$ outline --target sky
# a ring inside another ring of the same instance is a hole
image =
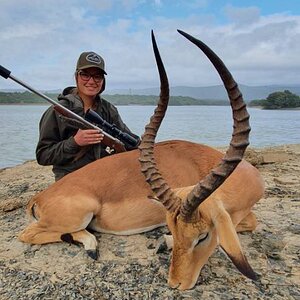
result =
[[[104,57],[107,73],[106,90],[158,87],[159,81],[151,44],[151,30],[153,30],[169,78],[170,86],[207,86],[220,85],[221,81],[214,68],[201,51],[183,37],[177,33],[177,29],[181,29],[207,44],[224,62],[238,83],[253,86],[262,85],[285,84],[291,85],[300,84],[300,0],[294,0],[223,0],[185,0],[179,1],[163,0],[24,0],[0,0],[0,64],[13,72],[11,74],[39,90],[51,90],[62,89],[67,86],[74,85],[74,73],[77,59],[82,51],[93,51]],[[0,89],[20,88],[17,84],[8,79],[0,78]]]

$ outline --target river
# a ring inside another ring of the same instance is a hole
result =
[[[232,127],[230,106],[170,106],[157,137],[157,141],[173,139],[182,139],[202,143],[213,146],[222,146],[227,145],[231,137]],[[0,168],[15,166],[28,160],[35,159],[35,148],[38,138],[38,126],[41,115],[47,109],[47,105],[0,105]],[[250,136],[250,147],[260,147],[300,143],[300,110],[263,110],[256,108],[249,108],[248,110],[251,116],[250,122],[252,130]],[[119,106],[118,108],[123,120],[133,132],[139,135],[143,133],[145,124],[147,123],[154,110],[154,106]]]

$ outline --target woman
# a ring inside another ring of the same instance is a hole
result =
[[[53,165],[53,171],[56,181],[68,174],[95,160],[110,154],[105,150],[106,146],[102,144],[103,135],[100,130],[90,129],[82,130],[74,127],[67,122],[51,107],[43,114],[40,123],[40,132],[38,144],[36,150],[36,155],[38,163],[42,165]],[[59,103],[81,116],[83,116],[88,109],[92,109],[98,113],[104,120],[111,124],[114,124],[117,128],[139,140],[139,137],[133,134],[123,122],[115,106],[103,99],[100,95],[105,89],[105,75],[107,75],[103,58],[99,55],[93,52],[83,52],[78,59],[75,73],[76,87],[69,87],[65,89],[62,94],[58,96]]]

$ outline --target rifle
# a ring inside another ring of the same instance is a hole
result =
[[[110,124],[101,118],[95,111],[89,110],[86,116],[91,122],[78,115],[45,95],[39,92],[25,83],[13,76],[9,70],[0,65],[0,75],[5,79],[9,78],[52,104],[54,109],[67,120],[71,120],[73,124],[82,129],[96,129],[101,131],[104,136],[103,141],[104,145],[105,145],[112,149],[117,153],[126,151],[125,146],[129,145],[134,147],[138,145],[140,139],[136,139],[128,134],[123,132],[114,126]],[[110,133],[103,130],[104,129],[98,126],[105,125],[106,130],[110,130]],[[97,125],[92,124],[96,123]]]

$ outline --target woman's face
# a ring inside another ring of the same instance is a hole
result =
[[[76,73],[76,77],[77,87],[80,94],[87,96],[96,96],[100,91],[102,87],[104,78],[104,74],[99,69],[95,67],[91,67],[83,70],[81,70]]]

